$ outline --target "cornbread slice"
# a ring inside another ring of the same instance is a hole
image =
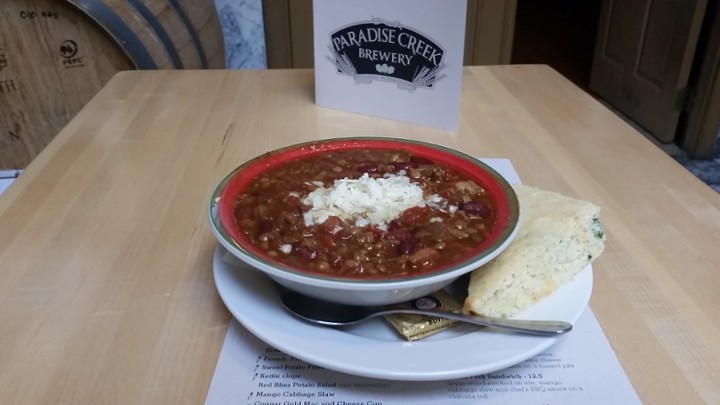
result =
[[[497,317],[510,317],[531,306],[552,293],[570,280],[603,252],[605,236],[599,218],[599,207],[589,202],[524,185],[514,186],[522,212],[520,228],[515,239],[498,257],[486,265],[474,270],[471,274],[467,297],[464,304],[464,312]]]

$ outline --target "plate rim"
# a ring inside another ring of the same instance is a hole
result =
[[[269,288],[274,290],[274,284],[269,278],[257,269],[250,269],[246,272],[236,272],[239,268],[222,260],[226,250],[222,245],[217,244],[213,256],[213,272],[215,284],[221,299],[235,319],[256,337],[287,354],[306,362],[339,372],[365,377],[401,381],[438,381],[469,377],[501,370],[519,363],[538,354],[552,346],[567,335],[556,337],[523,336],[496,332],[507,339],[521,342],[534,340],[538,343],[488,364],[466,365],[457,368],[445,367],[438,371],[417,371],[405,370],[399,367],[392,368],[354,364],[346,358],[335,358],[331,355],[317,357],[317,347],[310,349],[288,342],[287,336],[283,336],[281,327],[273,330],[270,322],[258,322],[252,315],[252,302],[250,310],[246,307],[239,308],[234,302],[232,286],[226,284],[225,277],[239,277],[251,284],[260,285],[262,291],[253,291],[246,282],[244,286],[247,294],[261,293]],[[374,340],[345,332],[341,330],[307,324],[287,313],[279,304],[279,294],[277,306],[270,309],[291,325],[299,327],[303,330],[319,333],[321,337],[329,338],[341,336],[341,340],[354,340],[353,351],[361,351],[374,350],[367,345]],[[436,352],[451,339],[472,340],[468,333],[456,337],[434,341],[422,341],[407,342],[400,339],[396,342],[376,341],[375,347],[385,352],[388,345],[396,345],[393,352],[402,354],[420,352],[426,356],[430,354],[436,357],[443,354]],[[575,324],[587,307],[592,293],[593,278],[590,264],[576,278],[572,283],[580,280],[584,289],[577,301],[583,305],[578,304],[570,319],[561,319]],[[297,337],[300,331],[293,331],[293,337]],[[269,299],[274,297],[261,297],[256,298]],[[453,355],[445,353],[446,358]]]

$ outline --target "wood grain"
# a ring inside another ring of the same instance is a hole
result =
[[[0,404],[140,403],[201,403],[205,398],[230,317],[217,294],[212,279],[211,258],[215,243],[206,222],[206,202],[215,184],[231,169],[248,159],[272,149],[307,140],[345,136],[398,136],[443,144],[480,157],[509,157],[525,183],[598,203],[608,236],[606,252],[594,262],[595,280],[591,306],[632,383],[645,404],[700,404],[716,402],[720,395],[720,323],[716,312],[720,304],[720,196],[590,96],[545,65],[467,67],[464,71],[460,129],[457,133],[315,107],[312,70],[218,71],[134,71],[117,74],[62,131],[1,197],[0,207]]]
[[[157,68],[164,69],[185,68],[225,68],[222,33],[216,12],[210,0],[178,0],[176,9],[165,1],[137,2],[146,6],[149,15],[145,16],[131,2],[116,0],[81,2],[42,0],[8,0],[0,10],[0,169],[24,169],[84,105],[119,71],[149,67],[142,65],[143,58],[138,48],[129,46],[124,35],[131,35],[137,39]],[[110,17],[117,18],[128,26],[123,31],[105,24]],[[91,4],[99,8],[82,9],[74,4]],[[167,42],[163,42],[155,29],[162,30],[167,36]],[[172,53],[177,53],[178,66],[173,63]],[[180,16],[184,13],[187,22]]]

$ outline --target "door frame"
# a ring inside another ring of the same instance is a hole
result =
[[[692,97],[688,103],[684,122],[678,130],[676,138],[680,148],[692,158],[705,159],[720,158],[716,153],[720,151],[718,134],[720,130],[720,25],[720,6],[715,2],[709,1],[703,28],[707,30],[701,39],[698,50],[699,54],[694,66],[696,78],[690,85],[692,89]]]

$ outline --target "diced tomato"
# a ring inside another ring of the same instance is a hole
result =
[[[430,213],[430,209],[427,205],[423,207],[412,207],[407,209],[401,213],[400,217],[400,221],[404,224],[412,227],[423,223],[427,217]]]
[[[320,229],[324,232],[328,233],[333,234],[337,233],[337,228],[340,227],[341,229],[344,222],[340,217],[334,216],[330,216],[326,221],[319,225]]]

